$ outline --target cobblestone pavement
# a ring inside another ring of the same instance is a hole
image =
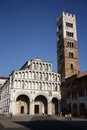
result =
[[[55,130],[87,130],[87,119],[77,118],[72,118],[72,120],[68,120],[63,117],[53,116],[31,116],[27,115],[29,116],[13,116],[11,120],[8,116],[2,117],[4,116],[0,116],[0,130],[19,130],[17,129],[22,130],[52,130],[50,129]]]

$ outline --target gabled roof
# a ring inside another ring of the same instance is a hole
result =
[[[44,61],[38,57],[36,58],[28,61],[19,69],[22,70],[28,68],[31,66],[32,61],[39,62],[46,62],[51,64],[51,62]]]

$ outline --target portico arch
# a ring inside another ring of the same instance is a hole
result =
[[[52,114],[58,114],[58,99],[57,98],[53,98],[52,101]]]
[[[34,113],[37,114],[47,114],[47,110],[48,106],[47,105],[47,101],[46,97],[42,95],[39,95],[35,98],[34,103]]]
[[[72,114],[73,116],[77,116],[78,114],[78,106],[75,102],[72,106]]]
[[[30,105],[30,101],[29,97],[23,94],[19,95],[16,99],[16,114],[29,114]]]
[[[79,106],[79,112],[81,116],[84,115],[85,117],[86,113],[86,105],[84,103],[80,103]]]

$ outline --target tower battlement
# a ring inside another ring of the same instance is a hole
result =
[[[72,17],[71,18],[73,17],[74,19],[75,17],[75,15],[64,12],[62,12],[62,16]]]

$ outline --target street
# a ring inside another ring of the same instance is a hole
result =
[[[81,120],[83,121],[75,119],[74,119],[71,121],[66,120],[63,118],[55,116],[54,117],[50,116],[17,116],[19,117],[14,117],[11,119],[7,118],[9,117],[4,117],[0,118],[0,130],[19,130],[17,129],[22,130],[87,130],[87,120]]]

